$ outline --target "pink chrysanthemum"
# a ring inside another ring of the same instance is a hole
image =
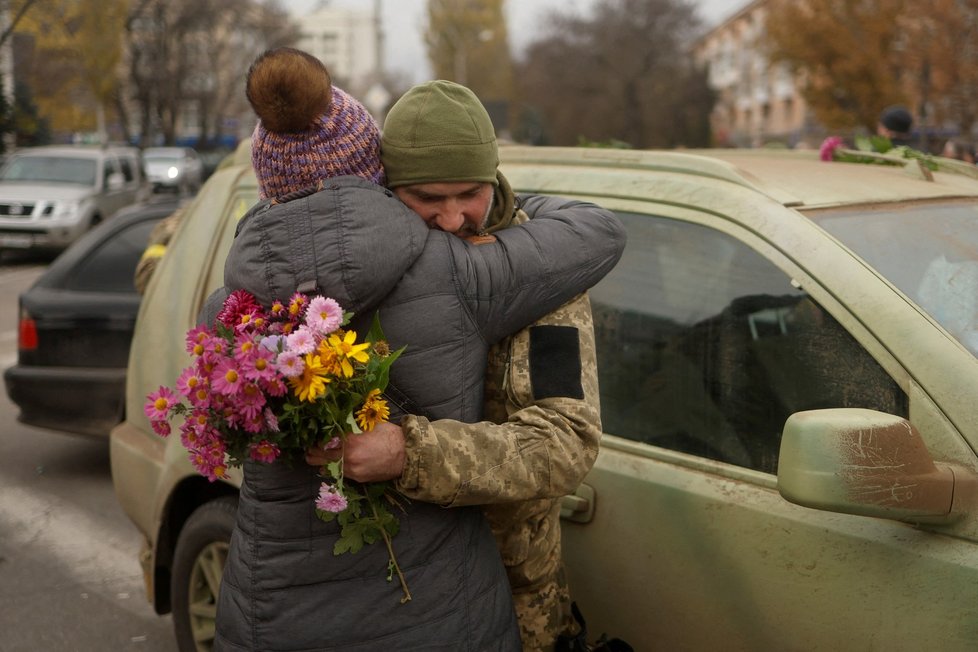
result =
[[[151,421],[156,420],[166,420],[171,408],[178,403],[176,395],[168,388],[164,386],[160,386],[158,390],[149,394],[144,409],[144,413]]]
[[[288,388],[284,380],[277,375],[272,377],[258,382],[267,396],[280,397],[285,395]]]
[[[249,355],[242,357],[239,361],[240,368],[246,379],[253,381],[267,381],[272,379],[276,376],[275,363],[276,354],[269,350],[259,346],[254,348]]]
[[[265,463],[272,463],[279,457],[280,453],[279,447],[275,443],[263,440],[252,445],[250,452],[251,459]]]
[[[317,508],[323,511],[335,513],[341,512],[347,508],[348,503],[346,497],[337,492],[333,486],[322,482],[318,496],[315,502]]]
[[[260,310],[254,296],[250,293],[243,290],[234,290],[227,298],[217,316],[217,320],[228,328],[236,328],[241,322],[241,315],[250,314]]]
[[[227,396],[233,396],[239,393],[244,382],[244,378],[234,360],[225,358],[218,362],[213,371],[211,377],[211,385],[215,391]]]
[[[313,332],[308,327],[300,326],[296,331],[287,336],[287,344],[288,350],[296,353],[302,355],[310,353],[316,348],[317,342]]]
[[[330,298],[325,298],[321,296],[316,296],[310,301],[306,315],[306,325],[315,332],[322,334],[326,334],[330,333],[338,328],[342,322],[343,316],[342,309],[336,301]]]
[[[260,389],[255,383],[244,383],[237,395],[236,408],[246,419],[253,420],[259,417],[266,403],[265,396]]]
[[[303,373],[304,367],[303,357],[295,352],[287,350],[282,353],[277,357],[276,364],[276,369],[284,376],[288,378],[298,377]]]
[[[150,420],[151,426],[154,432],[161,437],[167,438],[171,433],[171,426],[168,420]]]
[[[186,335],[186,349],[188,353],[198,356],[202,355],[204,351],[204,342],[215,334],[207,326],[201,325],[189,330]]]
[[[308,301],[308,297],[300,292],[296,292],[292,296],[289,301],[287,312],[290,319],[294,322],[301,320],[304,316]]]
[[[184,369],[178,379],[176,385],[177,388],[183,396],[191,400],[196,396],[199,390],[207,385],[207,382],[197,371],[196,365]]]

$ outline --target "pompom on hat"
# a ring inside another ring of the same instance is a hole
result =
[[[252,161],[262,198],[277,198],[315,186],[324,179],[352,174],[382,185],[386,181],[380,158],[380,135],[376,122],[361,103],[331,84],[331,79],[325,65],[310,54],[293,48],[277,48],[263,53],[252,64],[247,74],[246,95],[259,120],[252,137]]]

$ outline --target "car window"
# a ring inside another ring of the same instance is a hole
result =
[[[136,173],[135,173],[132,161],[128,157],[124,156],[119,159],[120,169],[127,183],[134,181]]]
[[[66,286],[70,290],[121,293],[135,292],[134,275],[137,263],[148,243],[150,234],[157,220],[143,220],[135,223],[128,224],[91,251],[89,255],[82,259],[69,276]]]
[[[104,171],[103,180],[103,184],[107,189],[108,185],[108,180],[110,176],[119,172],[119,167],[118,160],[114,157],[108,157],[104,159],[103,166]]]
[[[604,432],[609,434],[775,474],[783,423],[792,412],[831,407],[864,407],[908,417],[908,399],[896,383],[839,323],[774,264],[737,239],[701,225],[645,215],[619,214],[628,229],[628,243],[620,263],[591,293],[595,323]]]

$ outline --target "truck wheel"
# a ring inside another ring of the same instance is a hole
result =
[[[227,496],[206,503],[193,512],[181,531],[176,545],[171,580],[172,612],[178,649],[182,652],[209,652],[213,645],[217,599],[237,510],[237,497]]]

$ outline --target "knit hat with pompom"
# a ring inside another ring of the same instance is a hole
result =
[[[354,175],[382,185],[386,180],[380,158],[380,136],[376,122],[363,105],[337,87],[333,86],[327,69],[318,59],[307,53],[293,48],[277,48],[263,53],[252,64],[247,74],[246,95],[259,120],[252,137],[252,161],[262,198],[279,198],[290,193],[314,187],[323,179],[347,175]]]

